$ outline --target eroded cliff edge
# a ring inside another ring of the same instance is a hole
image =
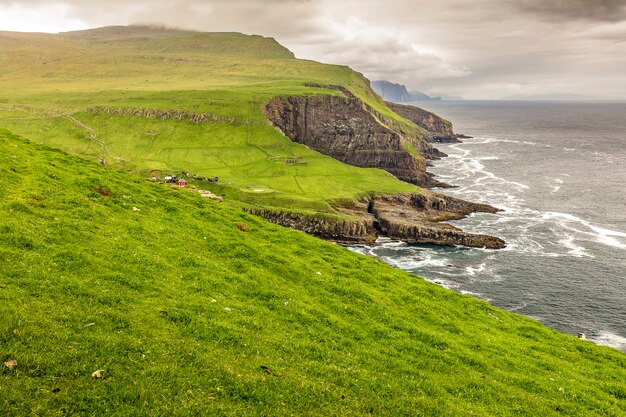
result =
[[[454,134],[451,123],[431,113],[413,106],[402,106],[388,103],[393,110],[400,110],[399,114],[415,124],[415,129],[407,132],[400,129],[395,123],[372,108],[343,87],[324,86],[341,92],[344,96],[322,95],[279,97],[269,100],[264,107],[264,113],[275,127],[292,140],[346,163],[361,167],[384,169],[400,179],[423,187],[444,186],[426,172],[426,159],[436,159],[446,155],[434,148],[430,142],[458,142],[458,135]],[[500,249],[505,247],[505,242],[497,237],[467,233],[460,229],[444,222],[450,220],[459,220],[472,213],[481,212],[494,213],[499,210],[489,205],[473,203],[425,190],[418,193],[370,196],[355,203],[335,204],[335,210],[344,216],[312,216],[298,213],[251,208],[247,210],[277,224],[301,230],[319,237],[345,243],[372,243],[380,234],[407,242]]]
[[[350,220],[321,217],[289,212],[248,208],[248,212],[258,215],[276,224],[300,230],[315,236],[343,243],[373,243],[380,234],[410,243],[428,243],[449,246],[462,246],[495,249],[500,249],[506,246],[504,240],[492,236],[468,233],[443,221],[459,220],[473,213],[494,213],[499,210],[489,205],[473,203],[424,190],[419,193],[368,196],[356,202],[337,203],[335,207],[339,213],[350,216]]]
[[[340,91],[344,96],[323,95],[279,97],[269,100],[264,107],[264,113],[273,125],[293,141],[304,144],[319,152],[351,165],[368,168],[379,168],[387,171],[401,180],[424,187],[432,187],[442,185],[426,172],[426,159],[435,159],[445,156],[420,136],[417,129],[412,133],[401,132],[393,123],[343,87],[325,87]]]

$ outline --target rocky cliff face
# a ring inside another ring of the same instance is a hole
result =
[[[361,213],[363,216],[354,220],[341,220],[321,218],[297,213],[275,211],[260,209],[254,209],[248,208],[246,211],[264,218],[272,223],[303,231],[308,234],[325,239],[343,243],[372,243],[376,240],[377,234],[374,217],[365,211]]]
[[[442,221],[461,219],[472,213],[479,212],[494,213],[499,211],[490,205],[473,203],[439,194],[425,191],[421,193],[385,195],[365,198],[347,207],[338,205],[336,209],[342,213],[350,216],[355,220],[337,220],[311,217],[303,214],[281,212],[258,209],[248,209],[247,211],[265,218],[273,223],[301,230],[315,236],[344,243],[373,243],[378,235],[384,235],[395,239],[412,243],[429,243],[450,246],[462,246],[495,249],[500,249],[506,246],[503,240],[494,236],[471,234]]]
[[[342,91],[344,97],[327,95],[313,96],[279,97],[268,101],[264,107],[264,113],[275,127],[292,140],[351,165],[384,169],[402,180],[422,186],[443,186],[426,173],[425,158],[434,159],[445,156],[420,136],[403,133],[395,128],[393,121],[387,119],[344,88],[324,86]],[[420,193],[387,195],[369,197],[349,206],[336,205],[336,210],[355,220],[344,220],[312,217],[301,214],[255,209],[247,210],[274,223],[301,230],[316,236],[340,242],[359,243],[371,243],[381,234],[406,242],[499,249],[505,247],[505,241],[496,237],[468,233],[443,221],[460,219],[474,212],[496,213],[497,209],[487,205],[473,203],[424,190]],[[392,110],[413,122],[426,132],[431,141],[458,141],[450,123],[431,113],[415,107],[387,103]]]
[[[345,89],[340,87],[331,87],[342,92],[345,97],[331,96],[303,96],[275,98],[267,102],[264,108],[265,114],[275,127],[292,140],[306,145],[315,150],[348,164],[363,167],[384,169],[398,178],[407,182],[426,187],[439,185],[426,170],[426,158],[438,158],[446,155],[434,148],[420,137],[404,134],[394,129],[391,123],[387,123],[384,117]],[[417,150],[421,155],[412,153],[411,148]]]
[[[398,104],[390,102],[386,102],[387,106],[396,113],[426,130],[425,139],[431,142],[449,143],[460,142],[459,139],[463,135],[458,135],[453,132],[452,124],[448,121],[432,113],[415,106]]]

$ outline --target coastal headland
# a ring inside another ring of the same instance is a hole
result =
[[[337,241],[370,241],[380,234],[415,242],[501,248],[498,238],[467,234],[444,222],[478,212],[497,213],[494,207],[451,198],[426,188],[441,185],[426,172],[428,158],[444,157],[430,143],[450,130],[429,134],[428,126],[450,126],[427,114],[422,125],[396,113],[369,88],[368,80],[351,68],[301,60],[273,39],[236,33],[205,33],[136,26],[54,34],[0,32],[0,414],[14,416],[47,415],[183,416],[228,415],[535,416],[617,416],[626,414],[625,354],[548,328],[537,321],[496,308],[485,301],[447,289],[336,244],[267,221],[257,215]]]

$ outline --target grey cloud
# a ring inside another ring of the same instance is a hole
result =
[[[608,21],[612,22],[626,20],[626,0],[513,0],[512,4],[516,5],[520,10],[533,13],[553,21],[570,20],[585,20]]]
[[[109,0],[105,2],[93,0],[62,0],[58,1],[38,0],[0,0],[0,5],[27,7],[43,6],[57,3],[69,6],[68,17],[80,19],[91,25],[106,25],[140,23],[165,23],[173,26],[206,31],[240,31],[245,33],[272,34],[308,33],[318,28],[309,21],[319,14],[318,1],[310,0],[180,0],[175,1],[161,0]]]
[[[626,0],[387,0],[227,0],[57,0],[0,0],[0,8],[10,6],[34,10],[56,4],[64,4],[68,19],[85,23],[83,27],[139,23],[149,23],[205,31],[236,31],[274,37],[289,48],[300,58],[347,65],[371,78],[382,78],[404,83],[411,88],[470,97],[491,98],[519,92],[538,94],[555,92],[626,97],[626,77],[622,75],[626,60],[623,50],[626,39]]]

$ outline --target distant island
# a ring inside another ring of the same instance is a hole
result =
[[[385,100],[397,103],[405,103],[417,101],[438,101],[442,100],[442,97],[436,96],[431,96],[419,91],[408,91],[405,85],[395,83],[385,80],[377,80],[371,82],[371,88]]]

